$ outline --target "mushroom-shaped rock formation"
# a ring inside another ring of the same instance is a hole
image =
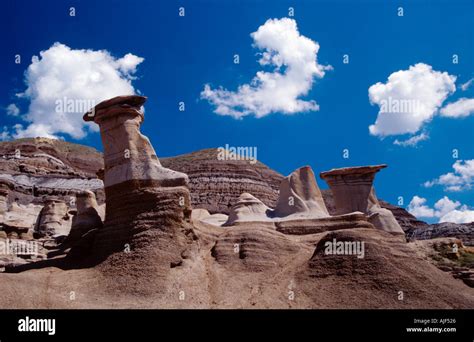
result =
[[[369,204],[368,200],[376,173],[380,171],[380,169],[387,167],[387,165],[383,164],[382,165],[355,167],[350,167],[335,169],[321,173],[319,176],[327,182],[333,194],[337,214],[345,214],[357,211],[367,213]]]
[[[54,237],[61,236],[67,236],[70,230],[71,222],[68,212],[68,207],[64,200],[62,200],[56,197],[50,197],[45,200],[44,205],[39,214],[34,229],[34,234],[41,237],[44,236],[50,236]]]
[[[320,217],[328,217],[329,215],[320,190],[316,182],[314,174],[310,166],[305,166],[296,170],[287,177],[281,181],[280,192],[276,207],[273,213],[273,217],[286,217],[290,215],[299,214],[306,216],[315,218]]]
[[[162,167],[148,138],[140,133],[140,126],[144,118],[142,110],[146,97],[132,95],[116,97],[101,103],[84,115],[84,121],[93,121],[99,125],[104,149],[104,167],[103,176],[106,199],[106,214],[103,228],[95,231],[90,254],[101,257],[98,261],[108,260],[100,267],[120,267],[116,265],[127,265],[116,271],[125,271],[123,283],[125,287],[127,277],[135,277],[137,272],[149,280],[164,276],[171,264],[179,264],[181,260],[181,253],[186,247],[186,243],[192,243],[192,230],[188,222],[191,211],[189,190],[186,186],[188,179],[187,175]]]
[[[91,191],[86,190],[76,194],[76,204],[77,210],[76,214],[73,218],[70,232],[65,242],[73,242],[79,240],[84,234],[93,229],[97,229],[102,227],[103,225],[101,218],[99,214],[99,207],[96,200],[95,194]]]
[[[268,220],[267,214],[269,209],[264,203],[252,195],[248,193],[243,193],[238,199],[236,203],[232,206],[227,221],[224,225],[233,225],[238,222],[255,221],[263,221]]]
[[[337,214],[342,215],[357,211],[367,214],[369,221],[377,228],[395,234],[405,234],[391,212],[381,207],[376,197],[373,188],[373,183],[376,173],[388,166],[382,163],[382,165],[355,167],[350,167],[335,169],[321,173],[319,176],[327,182],[333,194]]]
[[[93,121],[99,125],[104,149],[104,160],[105,168],[103,177],[105,188],[128,181],[143,183],[156,186],[179,186],[187,184],[188,178],[186,174],[167,169],[162,166],[148,138],[140,133],[140,126],[144,119],[144,115],[141,109],[147,97],[137,96],[119,96],[100,103],[83,117],[85,121]]]

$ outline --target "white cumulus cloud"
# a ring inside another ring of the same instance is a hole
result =
[[[467,223],[474,222],[474,210],[454,210],[441,217],[439,221],[440,223],[445,222],[463,223]]]
[[[317,57],[319,49],[318,43],[300,34],[295,20],[287,18],[280,19],[269,19],[255,32],[251,34],[255,47],[262,51],[259,61],[260,66],[268,66],[273,68],[272,72],[259,71],[249,84],[240,85],[236,91],[230,91],[221,87],[213,90],[210,85],[206,83],[200,97],[207,100],[216,107],[214,112],[221,115],[226,115],[238,118],[252,114],[259,118],[275,112],[280,112],[286,114],[292,114],[300,112],[319,110],[319,105],[313,100],[306,101],[299,98],[308,94],[313,85],[314,79],[324,77],[325,71],[333,68],[318,64]]]
[[[474,179],[474,159],[469,160],[458,160],[452,165],[453,171],[442,175],[435,179],[428,181],[423,184],[426,187],[431,187],[435,185],[440,185],[444,187],[444,190],[453,192],[467,190],[471,189],[473,185]]]
[[[442,217],[456,209],[462,205],[459,201],[454,201],[450,200],[447,196],[444,196],[444,197],[436,202],[434,206],[435,210],[435,215],[438,217]]]
[[[440,223],[444,222],[463,223],[474,222],[474,210],[472,210],[467,206],[462,204],[458,201],[454,201],[445,196],[434,204],[434,208],[430,208],[426,203],[426,199],[415,195],[410,202],[407,209],[411,214],[419,218],[438,218]]]
[[[453,118],[466,117],[474,113],[474,99],[470,98],[462,98],[452,103],[450,103],[443,107],[440,111],[441,116],[449,117]]]
[[[427,200],[424,198],[415,195],[410,202],[407,208],[408,212],[417,217],[431,218],[435,216],[435,211],[431,208],[426,205]]]
[[[372,135],[383,137],[392,135],[411,134],[417,133],[425,123],[431,120],[447,97],[456,90],[455,82],[457,77],[448,74],[447,72],[441,72],[433,70],[431,66],[423,63],[419,63],[412,66],[407,70],[402,70],[392,73],[388,78],[386,83],[379,82],[371,86],[368,91],[371,104],[375,104],[379,106],[379,110],[377,118],[374,124],[369,126],[369,130]]]
[[[61,43],[56,43],[48,49],[40,52],[40,56],[33,56],[32,61],[25,73],[26,90],[16,96],[30,101],[28,112],[21,117],[26,123],[26,127],[22,124],[18,124],[13,127],[15,132],[11,135],[15,138],[40,136],[54,138],[61,134],[67,134],[76,139],[80,139],[86,136],[88,129],[97,130],[95,126],[82,120],[82,116],[90,107],[86,108],[106,99],[119,95],[135,94],[135,90],[132,84],[137,67],[144,59],[129,53],[121,58],[115,58],[107,50],[97,50],[73,49]]]

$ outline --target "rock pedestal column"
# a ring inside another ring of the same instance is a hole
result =
[[[103,224],[99,214],[99,207],[97,203],[95,195],[92,191],[85,190],[76,194],[76,205],[77,211],[73,218],[70,232],[66,240],[68,242],[74,242],[78,240],[89,231],[93,229],[102,229]]]
[[[50,197],[45,200],[44,205],[39,214],[35,225],[34,232],[37,236],[54,236],[52,237],[61,236],[67,236],[70,229],[70,218],[68,214],[68,207],[64,200],[54,197]]]
[[[84,115],[84,121],[93,121],[99,125],[104,151],[104,165],[103,176],[106,198],[106,215],[103,229],[98,229],[93,248],[94,252],[107,253],[123,250],[137,250],[150,244],[159,244],[165,249],[173,243],[164,243],[162,237],[176,234],[176,231],[190,215],[188,181],[187,175],[162,167],[160,162],[148,138],[140,133],[140,126],[144,119],[142,107],[147,98],[140,96],[120,96],[100,103],[95,108]]]
[[[364,213],[368,215],[368,220],[377,228],[395,234],[405,234],[393,215],[390,211],[381,207],[376,197],[373,187],[373,183],[376,173],[388,166],[382,163],[382,165],[355,167],[340,168],[321,173],[319,176],[327,182],[333,194],[337,214],[342,215],[357,211]]]

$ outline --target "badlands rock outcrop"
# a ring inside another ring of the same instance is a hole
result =
[[[283,219],[275,222],[275,226],[276,230],[286,234],[302,235],[319,233],[336,230],[346,229],[369,228],[374,229],[373,224],[368,221],[366,215],[359,212],[342,215],[329,216],[321,218],[315,218]]]
[[[346,214],[357,211],[367,214],[369,221],[377,228],[393,234],[402,235],[405,234],[393,215],[389,210],[381,207],[375,195],[375,191],[373,187],[373,183],[376,173],[387,166],[385,165],[376,165],[374,166],[350,167],[331,170],[320,174],[321,178],[325,180],[329,185],[333,195],[337,214]]]
[[[43,138],[28,139],[0,142],[0,174],[7,176],[0,179],[0,186],[5,183],[9,190],[6,199],[9,212],[8,217],[14,221],[7,230],[15,236],[28,236],[22,232],[28,231],[31,236],[36,216],[48,197],[55,196],[68,202],[75,198],[76,193],[89,189],[95,193],[99,206],[104,204],[103,184],[96,173],[103,168],[103,158],[101,153],[92,148],[59,140]],[[227,220],[226,216],[241,194],[247,191],[273,209],[278,199],[279,186],[284,177],[258,161],[252,164],[244,160],[218,160],[218,149],[207,149],[175,157],[161,158],[162,165],[188,174],[193,209],[206,208],[217,215],[210,220],[222,223]],[[402,208],[378,199],[381,207],[390,210],[409,238],[425,239],[431,236],[460,236],[468,242],[474,240],[474,230],[469,228],[469,224],[457,224],[431,225],[419,220]],[[329,215],[337,215],[334,200],[331,190],[321,190]],[[66,167],[59,165],[49,155],[61,161]],[[11,211],[14,202],[18,211]],[[0,231],[3,231],[2,224],[0,215]],[[21,227],[18,231],[13,226]],[[20,150],[20,155],[14,155]],[[424,228],[430,228],[425,233]],[[25,210],[25,215],[20,214]]]
[[[95,173],[103,164],[102,156],[99,152],[92,148],[59,140],[43,138],[27,138],[0,143],[0,182],[8,182],[10,186],[10,192],[7,199],[9,205],[15,201],[19,204],[43,204],[43,197],[55,196],[63,200],[68,201],[75,196],[76,192],[86,190],[93,190],[101,204],[103,200],[103,184],[97,177]]]
[[[227,221],[224,225],[232,225],[238,222],[255,221],[263,221],[267,220],[267,216],[270,209],[261,201],[252,195],[247,193],[243,193],[232,207]]]
[[[384,208],[390,210],[403,230],[406,232],[411,229],[424,228],[428,228],[429,224],[416,218],[415,216],[410,213],[405,209],[401,207],[393,205],[385,201],[379,199],[379,204]]]
[[[15,239],[22,239],[27,240],[33,238],[33,230],[39,214],[43,206],[32,204],[24,205],[13,202],[6,213],[0,217],[1,220],[0,225],[0,231],[3,231],[8,238]]]
[[[55,197],[51,197],[45,200],[45,204],[38,216],[34,229],[34,233],[39,237],[49,236],[53,237],[62,236],[67,236],[71,228],[71,217],[68,213],[68,205],[62,200]]]
[[[280,194],[275,209],[268,208],[260,200],[248,193],[242,194],[236,204],[232,207],[227,221],[223,226],[233,226],[253,222],[274,230],[287,234],[301,235],[319,233],[332,230],[362,228],[374,228],[373,224],[369,221],[367,216],[361,212],[352,212],[347,214],[330,216],[326,208],[322,194],[316,182],[313,171],[308,165],[294,171],[281,181]],[[214,223],[208,220],[203,219],[210,224]]]
[[[82,236],[93,229],[100,229],[103,225],[102,219],[100,213],[100,209],[95,196],[92,191],[85,190],[76,194],[76,211],[73,217],[70,231],[66,241],[69,243],[79,240]]]
[[[296,216],[300,215],[307,217],[327,217],[329,214],[326,207],[320,190],[316,182],[314,174],[312,170],[309,166],[305,166],[296,170],[282,181],[280,187],[279,197],[274,211],[272,216],[279,217],[286,217],[292,215]]]
[[[474,308],[474,292],[466,283],[434,266],[420,250],[420,242],[411,243],[385,232],[393,228],[393,222],[375,196],[372,184],[377,167],[368,167],[351,170],[339,178],[350,180],[334,193],[334,202],[327,206],[332,195],[329,191],[320,192],[310,167],[298,169],[286,178],[258,163],[214,159],[212,149],[170,159],[161,164],[149,140],[139,132],[144,118],[142,108],[146,98],[139,96],[121,96],[101,103],[83,117],[99,125],[104,148],[104,161],[84,178],[74,174],[74,179],[91,181],[91,192],[78,187],[61,195],[61,188],[51,189],[58,200],[73,206],[70,211],[72,226],[68,239],[73,243],[48,254],[48,260],[6,268],[7,273],[0,274],[0,307],[11,308],[331,308]],[[11,212],[24,209],[26,197],[45,207],[39,219],[46,233],[57,227],[60,210],[52,209],[42,183],[35,183],[22,198],[17,197],[21,171],[9,171],[12,176],[0,190],[0,213],[11,220]],[[326,254],[326,244],[337,242],[364,243],[363,258],[350,253]],[[59,160],[67,167],[71,164],[63,156],[43,159],[62,170]],[[105,192],[106,213],[103,225],[100,215],[100,196],[93,198]],[[467,247],[463,252],[467,261],[473,254]],[[105,190],[95,189],[92,184],[105,184]],[[405,293],[404,301],[398,299],[399,290]],[[354,197],[354,201],[342,198],[341,194]],[[71,290],[77,295],[74,301],[70,299]],[[190,170],[190,181],[183,172]],[[14,157],[7,165],[16,165]],[[74,205],[68,197],[77,198]],[[197,205],[191,210],[191,201]],[[188,183],[193,195],[191,200]]]
[[[432,224],[425,227],[419,228],[412,228],[407,231],[407,238],[411,240],[425,240],[446,237],[459,238],[466,246],[474,246],[474,222],[462,224],[453,223],[449,222],[444,222],[442,223]]]
[[[71,226],[72,216],[64,212],[71,201],[75,199],[77,193],[87,190],[93,191],[102,204],[104,200],[103,184],[95,175],[96,170],[103,166],[102,154],[92,148],[59,140],[44,138],[26,138],[0,143],[0,205],[5,213],[0,214],[0,232],[4,232],[10,239],[32,240],[34,236],[40,239],[41,244],[50,243],[49,239],[54,240],[53,236],[63,236],[67,235]],[[52,203],[49,199],[55,199]]]
[[[128,290],[151,291],[150,287],[145,285],[139,289],[130,287],[130,283],[139,273],[144,282],[159,282],[169,271],[171,265],[179,264],[182,260],[182,253],[193,240],[190,224],[190,206],[189,191],[186,186],[188,179],[185,174],[168,169],[162,166],[148,138],[140,133],[140,126],[144,118],[142,107],[147,98],[139,96],[120,96],[101,103],[84,115],[84,120],[93,121],[99,125],[104,149],[104,180],[106,200],[106,214],[103,228],[97,230],[89,253],[107,259],[100,266],[103,274],[115,277],[121,275],[114,285]]]
[[[368,215],[369,214],[368,220],[377,228],[393,234],[400,235],[405,235],[404,231],[398,223],[391,211],[385,208],[382,208],[375,194],[374,186],[372,188],[369,197]]]
[[[357,211],[365,213],[367,212],[369,205],[369,196],[371,192],[375,175],[378,172],[382,169],[387,167],[387,165],[378,165],[374,166],[350,167],[335,169],[320,173],[320,177],[327,182],[333,195],[337,214],[344,214]]]

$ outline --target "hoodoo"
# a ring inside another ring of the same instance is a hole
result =
[[[71,220],[68,214],[68,207],[65,201],[53,196],[46,199],[45,204],[38,216],[34,229],[36,234],[39,236],[65,236],[69,234]]]
[[[103,228],[97,231],[92,253],[108,254],[118,251],[130,251],[133,257],[140,258],[140,250],[156,261],[167,263],[180,258],[178,245],[185,240],[179,238],[181,228],[190,215],[188,181],[187,175],[163,167],[160,162],[148,138],[140,133],[140,126],[144,119],[142,107],[147,97],[133,96],[119,96],[100,103],[83,117],[85,121],[93,121],[99,125],[104,151],[104,164],[103,177],[106,199],[106,216]],[[149,247],[150,251],[143,251]]]
[[[72,220],[71,230],[67,238],[67,242],[73,242],[80,239],[84,234],[93,229],[100,229],[103,225],[99,212],[99,207],[97,203],[96,198],[93,192],[86,190],[76,194],[76,203],[77,211]]]
[[[333,194],[336,208],[336,214],[341,215],[357,211],[364,213],[368,215],[368,220],[377,228],[395,234],[404,234],[402,229],[391,212],[381,207],[376,197],[373,187],[373,183],[376,173],[388,166],[382,163],[382,165],[355,167],[350,167],[335,169],[321,173],[319,176],[327,182]]]
[[[163,167],[160,162],[148,138],[140,133],[140,126],[144,119],[144,115],[141,109],[147,98],[142,96],[119,96],[109,100],[101,102],[95,108],[84,115],[84,121],[93,121],[99,125],[104,152],[104,161],[105,167],[103,179],[105,188],[129,181],[136,184],[162,186],[179,186],[186,185],[188,181],[187,175]]]

